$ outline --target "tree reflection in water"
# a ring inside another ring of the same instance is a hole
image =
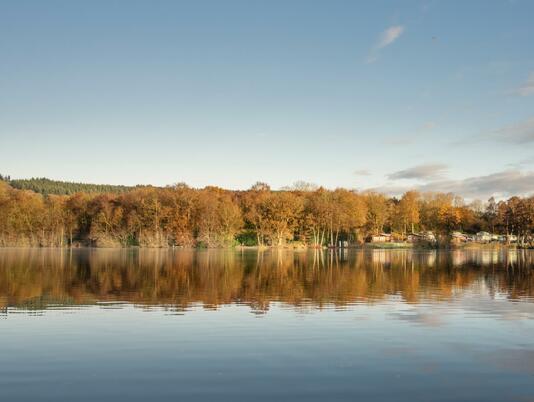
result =
[[[0,249],[0,309],[11,307],[34,310],[108,302],[127,302],[142,306],[163,306],[175,310],[185,310],[194,305],[200,304],[206,308],[216,308],[222,304],[237,303],[248,305],[256,312],[267,312],[271,302],[280,302],[293,307],[322,308],[329,306],[341,307],[357,303],[375,303],[394,296],[408,303],[449,300],[466,291],[484,292],[493,297],[498,294],[512,300],[532,300],[534,292],[534,252],[525,250],[515,251],[490,251],[470,250],[446,252],[398,250],[346,251],[301,251],[279,250],[256,251],[123,249],[119,250],[79,249],[71,250],[37,249]]]

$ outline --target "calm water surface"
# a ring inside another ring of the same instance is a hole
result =
[[[32,250],[0,249],[0,401],[230,401],[243,400],[266,401],[393,401],[534,401],[534,252],[510,252],[474,251],[440,252],[378,251],[323,252],[255,251],[62,250]]]

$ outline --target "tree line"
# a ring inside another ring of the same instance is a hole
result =
[[[401,239],[411,232],[428,231],[444,234],[457,230],[472,233],[482,230],[504,234],[514,234],[524,241],[532,236],[534,229],[534,198],[512,197],[505,201],[494,201],[465,203],[462,198],[452,194],[409,191],[398,198],[375,192],[360,192],[344,189],[331,190],[298,186],[274,192],[266,183],[258,183],[245,191],[232,191],[214,187],[197,189],[181,184],[165,187],[136,187],[123,192],[108,192],[102,193],[80,192],[70,195],[41,194],[33,191],[14,188],[7,181],[0,181],[0,246],[63,246],[86,245],[105,247],[136,246],[149,247],[183,246],[188,247],[226,247],[239,244],[250,246],[278,246],[291,245],[318,247],[336,245],[342,240],[352,244],[361,243],[368,235],[388,232]]]
[[[132,189],[132,187],[121,185],[92,184],[73,182],[58,181],[45,178],[17,179],[11,179],[10,176],[4,176],[0,175],[0,179],[8,182],[12,187],[23,190],[29,190],[46,195],[50,194],[61,195],[70,195],[78,192],[97,193],[103,193],[107,192],[114,193],[119,193],[128,191]]]

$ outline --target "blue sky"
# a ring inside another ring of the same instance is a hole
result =
[[[105,183],[165,185],[184,181],[193,186],[216,185],[233,189],[248,188],[258,179],[278,188],[302,179],[328,187],[375,188],[399,191],[410,188],[459,192],[469,198],[532,192],[534,185],[534,1],[368,1],[167,1],[0,1],[0,172],[16,177],[44,176],[56,179]]]

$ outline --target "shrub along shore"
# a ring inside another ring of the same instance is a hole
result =
[[[38,184],[28,180],[16,188],[0,176],[0,246],[76,247],[81,246],[106,247],[260,247],[355,247],[362,246],[369,236],[385,232],[400,240],[385,245],[375,244],[367,247],[413,247],[404,241],[410,232],[433,231],[439,240],[435,246],[447,247],[452,231],[474,233],[483,230],[493,233],[516,236],[518,247],[529,247],[534,231],[534,198],[512,197],[505,201],[475,201],[467,204],[459,197],[449,193],[421,193],[411,190],[398,198],[375,192],[361,192],[345,189],[328,190],[301,183],[286,189],[274,191],[265,183],[257,183],[247,191],[232,191],[214,187],[196,189],[183,184],[165,187],[140,186],[134,187],[85,185],[73,182],[74,188],[88,191],[75,191],[66,183],[38,179]],[[48,185],[54,191],[47,191]]]

